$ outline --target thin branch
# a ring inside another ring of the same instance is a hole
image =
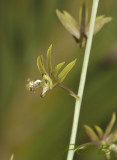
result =
[[[67,87],[62,84],[57,85],[66,91],[70,93],[69,94],[75,98],[77,100],[79,100],[79,98],[71,89]]]

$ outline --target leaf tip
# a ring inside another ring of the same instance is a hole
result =
[[[52,44],[50,44],[49,49],[52,49]]]
[[[116,114],[117,113],[113,112],[112,117],[112,118],[115,122],[116,118]]]
[[[60,10],[56,9],[56,13]]]
[[[12,154],[10,158],[10,160],[13,160],[14,158],[14,154]]]
[[[74,61],[76,62],[77,61],[77,57]]]
[[[39,59],[39,55],[37,58],[37,67],[39,67],[39,62],[38,64]]]
[[[77,58],[72,61],[75,66],[77,59]]]
[[[58,17],[61,12],[58,10],[60,9],[56,9],[56,13]]]
[[[113,20],[113,17],[106,17],[108,18],[108,22],[109,21]]]
[[[90,127],[88,125],[84,124],[83,126],[86,132],[87,132],[87,131]]]
[[[89,126],[85,124],[83,126],[85,129]]]

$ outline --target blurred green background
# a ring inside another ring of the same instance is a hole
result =
[[[64,82],[64,84],[68,86],[77,93],[84,51],[85,50],[81,50],[69,33],[64,28],[60,23],[55,12],[56,8],[62,10],[64,9],[71,13],[78,20],[79,9],[82,3],[85,2],[90,12],[91,8],[92,0],[10,0],[0,0],[0,67],[1,77],[0,86],[1,90],[0,103],[0,160],[8,160],[12,152],[15,154],[15,160],[65,160],[67,152],[63,153],[68,145],[70,136],[75,103],[74,99],[61,89],[57,88],[51,92],[43,99],[39,97],[40,91],[34,94],[27,91],[25,87],[28,77],[34,80],[42,78],[36,66],[37,55],[44,54],[45,57],[47,49],[51,43],[53,44],[52,55],[53,65],[65,60],[68,63],[77,57],[78,59],[77,63]],[[83,125],[86,124],[93,126],[95,124],[99,124],[104,130],[108,121],[109,121],[113,111],[117,111],[117,1],[114,0],[110,1],[100,0],[98,15],[103,14],[113,17],[113,21],[105,26],[94,38],[89,65],[81,112],[80,117],[80,121],[76,143],[79,144],[86,142],[89,140],[84,131]],[[90,151],[80,155],[79,157],[75,155],[74,159],[85,160],[98,159],[103,160],[104,156],[90,150]]]

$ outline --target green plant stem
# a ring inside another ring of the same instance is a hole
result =
[[[66,91],[70,93],[69,94],[77,100],[79,100],[79,98],[71,89],[67,87],[62,84],[59,84],[57,85]]]
[[[80,81],[79,88],[77,96],[79,97],[79,101],[76,101],[75,106],[75,108],[73,122],[71,136],[70,140],[70,144],[74,144],[75,144],[77,132],[78,125],[80,112],[81,105],[83,94],[86,78],[87,71],[89,58],[90,54],[91,47],[92,43],[94,28],[96,16],[99,0],[93,0],[93,2],[91,16],[89,29],[88,38],[85,51],[83,64],[82,69]],[[73,160],[74,154],[74,150],[70,150],[73,149],[73,146],[71,145],[69,147],[70,151],[69,149],[68,151],[67,160]]]

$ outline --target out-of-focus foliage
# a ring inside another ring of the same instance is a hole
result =
[[[83,2],[85,2],[89,12],[91,9],[92,0],[75,0],[71,2],[70,0],[14,0],[10,1],[6,0],[0,0],[0,33],[1,37],[0,44],[0,66],[1,79],[0,114],[0,160],[8,160],[13,152],[15,156],[14,160],[35,160],[39,159],[44,160],[48,159],[55,160],[63,160],[67,157],[63,152],[68,145],[69,141],[72,123],[74,108],[74,99],[58,88],[49,93],[44,99],[40,98],[39,93],[31,94],[26,89],[25,84],[28,77],[32,77],[37,80],[40,75],[36,66],[36,57],[46,52],[49,44],[53,43],[53,61],[54,65],[63,60],[69,62],[78,56],[78,62],[72,71],[70,76],[66,80],[66,85],[76,92],[77,92],[81,69],[83,56],[83,52],[73,40],[70,35],[65,32],[58,20],[56,14],[56,9],[64,10],[64,9],[71,13],[76,20],[79,14],[79,9]],[[117,63],[116,59],[117,51],[116,47],[117,45],[117,9],[116,11],[117,1],[110,1],[100,0],[98,11],[98,15],[105,15],[108,17],[113,17],[113,20],[100,31],[93,39],[92,49],[91,54],[83,100],[77,139],[78,145],[87,140],[86,135],[83,129],[83,124],[93,125],[98,124],[103,129],[104,129],[112,113],[117,110],[117,90],[116,86],[117,78]],[[83,154],[79,157],[75,156],[74,160],[89,160],[93,159],[98,160],[102,160],[105,158],[96,152],[88,152]]]
[[[69,149],[69,148],[68,146],[67,151],[70,150],[74,150],[74,152],[75,152],[79,155],[84,152],[86,152],[89,148],[89,147],[93,146],[93,148],[96,147],[98,151],[98,153],[101,153],[105,155],[106,160],[107,160],[111,159],[112,151],[114,154],[116,158],[117,156],[117,143],[116,145],[117,137],[117,129],[113,132],[111,134],[111,131],[116,119],[116,114],[114,113],[113,112],[112,117],[109,123],[106,128],[105,132],[103,132],[103,130],[97,125],[93,126],[95,127],[95,130],[93,130],[90,126],[86,125],[84,125],[85,130],[87,134],[91,141],[81,144],[78,146],[75,144],[70,144],[73,145],[73,149]]]
[[[111,151],[112,153],[112,150],[117,158],[117,147],[116,143],[117,139],[117,128],[114,132],[110,133],[114,124],[114,123],[116,119],[116,115],[117,114],[113,113],[112,117],[104,133],[103,133],[102,129],[98,126],[95,126],[95,127],[97,134],[95,132],[92,128],[87,125],[84,126],[87,134],[89,137],[91,141],[90,143],[89,141],[89,145],[97,146],[98,149],[102,151],[105,155],[107,160],[110,159],[111,159]]]

